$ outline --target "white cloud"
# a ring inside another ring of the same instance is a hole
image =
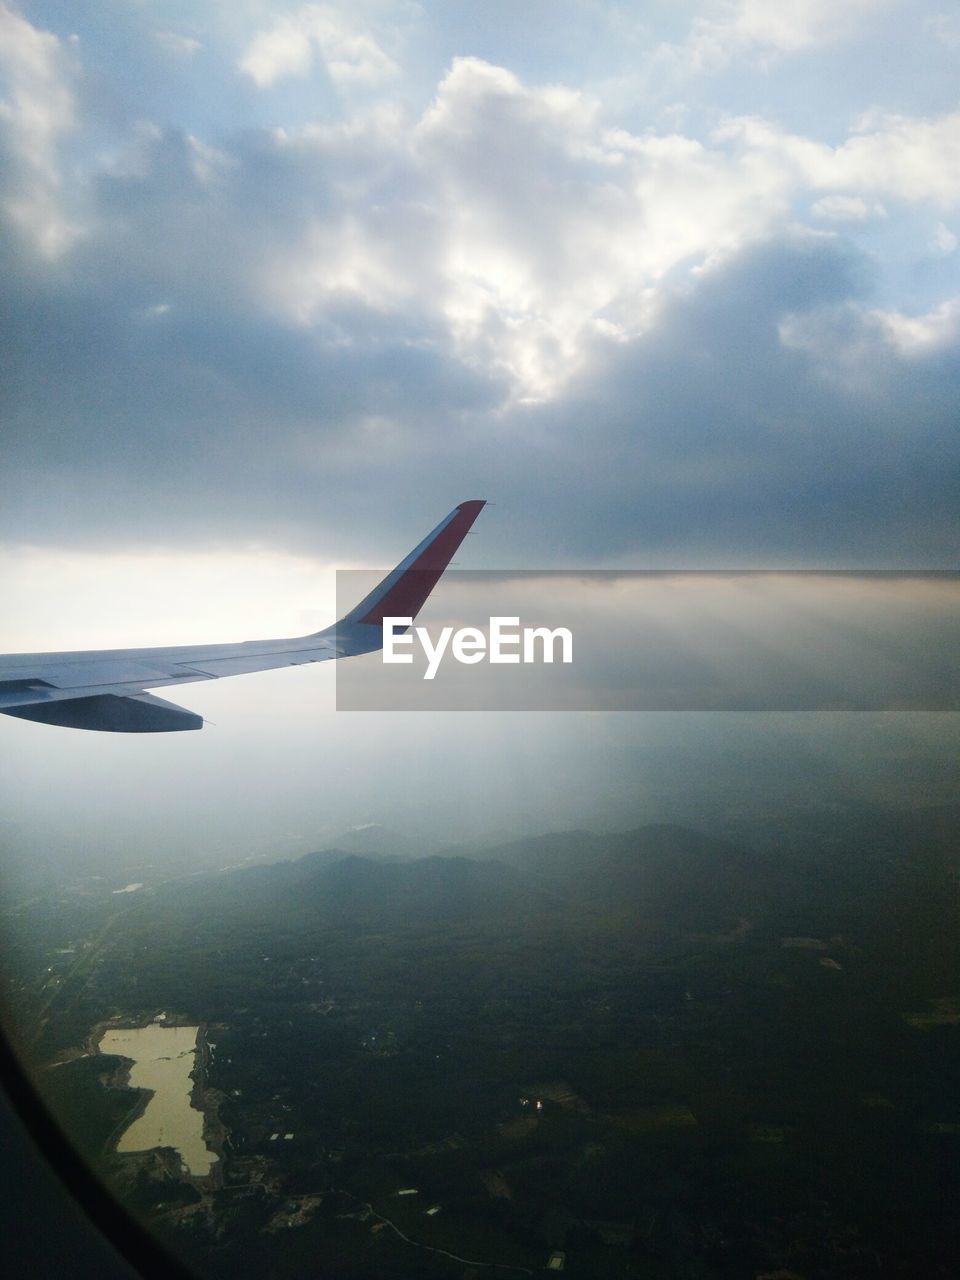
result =
[[[885,0],[848,0],[840,6],[833,0],[778,0],[775,5],[766,0],[737,0],[729,9],[728,15],[714,22],[715,29],[733,45],[746,48],[754,47],[790,52],[832,42],[851,30],[861,18],[871,16],[885,6]]]
[[[198,181],[206,184],[221,179],[230,171],[236,169],[236,161],[227,151],[212,146],[191,134],[187,139],[189,150],[189,163],[191,171]]]
[[[881,203],[869,204],[859,196],[830,195],[817,200],[811,208],[811,213],[817,218],[825,221],[841,223],[863,223],[875,218],[886,218],[886,211]]]
[[[927,18],[924,23],[924,29],[930,32],[937,41],[953,52],[960,50],[960,20],[954,14],[937,14]]]
[[[2,194],[6,210],[20,230],[46,256],[55,257],[68,247],[77,233],[62,206],[59,148],[62,138],[74,127],[75,115],[69,63],[57,36],[38,29],[7,6],[0,2],[0,71],[6,83],[4,96],[0,101],[0,126],[6,147],[16,162],[11,189]]]
[[[951,298],[923,315],[911,316],[895,310],[877,310],[870,313],[889,342],[901,356],[916,357],[935,353],[955,345],[960,337],[960,298]]]
[[[683,279],[675,274],[715,262],[790,222],[799,200],[825,189],[812,208],[816,218],[843,225],[887,216],[878,196],[944,204],[960,196],[960,167],[943,163],[953,146],[960,147],[960,115],[934,119],[882,118],[835,149],[756,118],[731,119],[705,142],[677,133],[635,132],[605,126],[596,100],[561,85],[529,85],[510,71],[475,58],[456,58],[418,121],[386,105],[339,122],[274,135],[274,152],[308,184],[322,174],[324,198],[316,205],[298,200],[304,216],[262,236],[257,257],[246,265],[262,304],[297,325],[316,326],[345,306],[359,305],[420,329],[428,342],[447,341],[471,367],[506,377],[520,401],[551,398],[592,360],[598,344],[627,340],[645,331],[656,317],[664,289]]]
[[[313,63],[313,48],[309,33],[294,19],[286,18],[280,20],[272,27],[254,37],[240,66],[260,88],[266,88],[281,78],[305,76],[311,70]]]
[[[889,376],[903,377],[906,365],[938,356],[956,346],[960,335],[960,298],[953,297],[920,315],[911,315],[896,309],[871,308],[852,302],[785,316],[778,325],[781,344],[786,348],[808,355],[823,379],[842,388],[845,393],[869,400],[883,400],[890,392]]]
[[[328,73],[335,82],[342,84],[353,82],[360,84],[376,84],[397,74],[397,66],[382,50],[371,37],[362,34],[350,36],[337,32],[331,32],[328,37],[319,39],[320,47],[324,54]]]
[[[708,11],[694,19],[687,40],[679,45],[661,45],[657,52],[658,61],[686,73],[712,72],[739,58],[747,58],[765,65],[775,59],[838,42],[853,33],[863,21],[889,6],[892,0],[846,0],[841,5],[832,0],[719,0],[705,7]]]
[[[932,239],[931,248],[940,255],[949,256],[956,251],[958,244],[958,236],[941,221],[936,226]]]
[[[165,51],[181,58],[191,58],[203,48],[201,40],[172,31],[162,30],[154,32],[154,39]]]
[[[595,101],[561,86],[529,87],[508,71],[473,58],[457,59],[440,84],[434,101],[413,128],[397,113],[365,117],[365,128],[313,128],[283,140],[282,146],[328,173],[339,192],[349,192],[349,210],[316,218],[295,244],[285,243],[265,262],[263,276],[274,303],[302,322],[315,321],[332,301],[349,294],[376,308],[433,313],[468,363],[507,374],[519,399],[549,398],[583,365],[596,341],[622,340],[646,327],[656,306],[655,286],[681,262],[696,263],[762,234],[788,207],[788,181],[764,155],[755,166],[721,148],[711,148],[679,135],[655,136],[603,129]],[[388,173],[400,181],[408,197],[386,208],[376,199],[379,184]]]
[[[813,217],[841,226],[886,216],[881,198],[949,206],[960,200],[960,113],[934,117],[876,116],[836,148],[755,117],[733,117],[704,140],[678,133],[609,128],[598,100],[560,84],[534,84],[478,58],[457,58],[439,82],[434,99],[418,118],[386,102],[333,123],[220,139],[216,149],[200,137],[144,125],[133,147],[113,154],[101,188],[109,197],[109,253],[150,297],[169,298],[178,315],[201,293],[320,335],[323,342],[349,344],[359,334],[402,330],[404,340],[435,352],[452,352],[472,370],[508,381],[514,400],[549,400],[594,360],[599,350],[647,332],[670,293],[687,286],[693,273],[788,225],[811,200]],[[306,73],[320,55],[344,83],[381,74],[364,35],[334,25],[325,7],[307,5],[260,33],[247,50],[245,71],[264,88],[286,74]],[[56,40],[3,11],[38,41],[30,102],[43,82],[63,86],[62,52]],[[31,154],[52,156],[73,115],[69,94],[52,95],[61,106],[45,129],[36,126]],[[946,253],[952,233],[945,227],[937,243]]]
[[[396,75],[398,70],[395,63],[369,34],[353,29],[343,14],[328,6],[306,5],[293,15],[280,18],[271,26],[253,37],[240,64],[241,68],[261,88],[267,88],[283,78],[307,76],[311,71],[317,58],[321,61],[332,80],[339,85],[375,85]]]
[[[911,202],[929,202],[946,208],[960,203],[960,111],[934,117],[882,116],[871,120],[838,147],[786,132],[768,121],[755,117],[735,117],[726,122],[715,134],[717,141],[739,141],[747,153],[755,159],[767,152],[784,171],[794,169],[796,181],[815,189],[876,194]]]

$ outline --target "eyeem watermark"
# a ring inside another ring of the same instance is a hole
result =
[[[680,712],[909,711],[960,712],[960,571],[538,570],[464,570],[448,569],[417,617],[389,616],[361,629],[348,624],[346,642],[362,641],[367,653],[334,663],[337,708],[344,711],[627,712]],[[337,573],[338,613],[343,617],[377,586],[387,570],[342,570]],[[388,615],[413,614],[413,605],[398,601],[383,610]]]
[[[412,617],[383,617],[383,642],[382,659],[384,664],[413,664],[413,639],[418,640],[427,660],[423,680],[433,680],[448,651],[459,664],[474,665],[485,660],[492,664],[512,665],[554,662],[556,645],[560,645],[560,663],[572,663],[573,637],[569,628],[521,627],[519,616],[491,616],[487,633],[476,627],[455,628],[448,626],[441,628],[435,644],[426,627],[412,627]]]

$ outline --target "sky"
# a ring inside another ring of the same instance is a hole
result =
[[[960,361],[960,17],[937,0],[672,0],[640,6],[585,0],[205,4],[96,0],[83,4],[0,4],[0,301],[4,500],[0,514],[1,649],[19,651],[205,642],[304,632],[333,620],[336,568],[390,567],[460,499],[492,500],[457,560],[464,568],[616,568],[955,569]],[[311,847],[321,831],[397,815],[441,828],[582,825],[656,815],[707,779],[738,796],[760,763],[791,793],[810,769],[808,788],[932,801],[950,793],[956,719],[901,716],[767,721],[611,716],[353,717],[333,711],[331,672],[271,673],[186,692],[182,701],[216,721],[201,733],[137,742],[3,720],[0,812],[14,846],[56,841],[79,848]]]

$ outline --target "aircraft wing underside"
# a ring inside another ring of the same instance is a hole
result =
[[[201,716],[146,692],[151,689],[328,660],[380,650],[383,616],[416,616],[485,503],[479,500],[460,503],[362,602],[331,627],[303,637],[224,644],[99,651],[0,655],[0,714],[63,726],[121,732],[157,732],[202,728]]]

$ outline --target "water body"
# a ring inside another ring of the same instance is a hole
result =
[[[176,1148],[191,1176],[206,1176],[218,1157],[208,1149],[203,1138],[203,1114],[191,1105],[192,1080],[190,1074],[194,1066],[199,1028],[151,1024],[145,1027],[110,1029],[103,1036],[98,1046],[100,1053],[116,1055],[135,1060],[130,1075],[130,1085],[153,1092],[144,1112],[122,1133],[117,1148],[119,1152],[140,1152],[162,1146]]]

